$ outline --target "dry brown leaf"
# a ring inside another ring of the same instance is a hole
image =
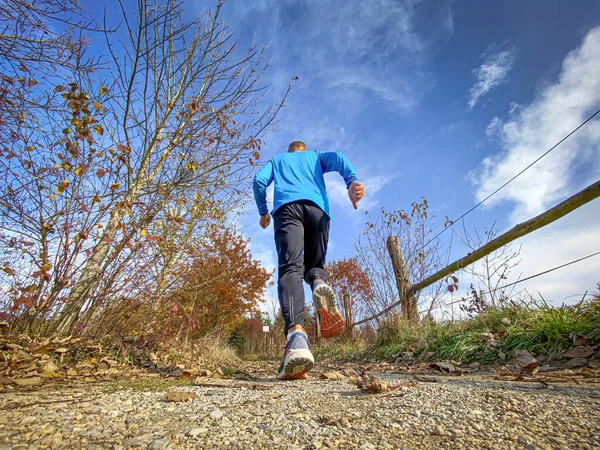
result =
[[[589,346],[593,344],[593,342],[589,339],[582,335],[575,333],[571,333],[572,343],[573,341],[573,346]]]
[[[413,375],[413,377],[416,381],[425,382],[435,382],[439,381],[437,379],[433,377],[429,377],[420,375]]]
[[[170,391],[165,395],[165,399],[169,402],[185,402],[196,399],[197,397],[196,393],[188,392],[174,391]]]
[[[201,369],[203,370],[199,370],[197,374],[198,377],[210,377],[212,376],[212,372],[209,370]]]
[[[538,370],[539,364],[535,357],[527,350],[519,350],[515,352],[515,363],[518,369],[517,379],[524,372],[529,376],[535,374]],[[520,381],[519,379],[515,381]]]
[[[53,345],[53,344],[50,343],[46,341],[46,342],[39,344],[31,344],[29,348],[29,351],[33,354],[45,354],[52,349]]]
[[[75,366],[76,369],[83,370],[92,370],[94,369],[94,365],[87,361],[84,361],[77,363]]]
[[[351,368],[347,368],[341,371],[342,375],[343,375],[347,377],[356,377],[359,375],[357,371]]]
[[[455,365],[448,361],[441,361],[439,362],[435,362],[430,364],[430,367],[438,370],[442,372],[450,373],[454,373],[461,374],[462,370],[458,369]]]
[[[567,358],[586,358],[590,356],[594,353],[594,347],[580,345],[572,348],[567,352],[563,356]]]
[[[59,370],[58,366],[51,360],[50,360],[44,365],[43,370],[45,372],[58,372]]]
[[[389,390],[387,381],[378,379],[378,378],[372,375],[367,376],[367,375],[364,371],[361,375],[362,389],[370,393],[379,393],[386,392]]]
[[[329,371],[331,372],[326,372],[322,374],[321,374],[320,378],[322,379],[333,380],[344,380],[346,377],[339,372],[335,371]]]
[[[77,376],[78,374],[78,372],[76,370],[72,369],[68,369],[66,373],[69,376]]]
[[[25,386],[35,386],[40,385],[44,382],[43,381],[41,377],[32,377],[28,378],[24,378],[16,379],[12,380],[16,385],[24,387]]]

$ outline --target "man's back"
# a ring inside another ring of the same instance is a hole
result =
[[[308,200],[313,202],[331,218],[329,200],[327,194],[323,174],[328,172],[337,171],[343,176],[347,186],[358,179],[354,169],[342,153],[336,152],[304,151],[300,152],[287,152],[274,156],[256,176],[254,190],[260,214],[264,214],[268,212],[265,198],[263,210],[261,194],[273,180],[275,184],[273,212],[285,204],[300,200]]]

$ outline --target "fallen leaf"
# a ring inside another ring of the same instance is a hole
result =
[[[32,344],[29,349],[32,354],[44,354],[48,352],[53,346],[51,343],[47,342],[39,345],[36,345]]]
[[[535,358],[529,351],[525,350],[519,350],[515,352],[515,363],[520,370],[526,372],[530,376],[538,371],[539,364]]]
[[[358,375],[357,371],[351,368],[347,368],[341,371],[342,375],[346,376],[347,377],[357,377]]]
[[[339,372],[335,371],[329,371],[331,372],[326,372],[322,374],[321,374],[320,378],[322,379],[333,380],[344,380],[346,377]]]
[[[586,358],[590,356],[594,353],[594,348],[589,346],[576,346],[563,355],[563,357],[572,358]]]
[[[565,365],[565,367],[572,368],[577,367],[581,367],[587,365],[588,360],[584,358],[578,357],[577,357],[570,359]]]
[[[197,398],[197,395],[195,393],[189,392],[174,391],[170,391],[165,395],[165,399],[169,402],[184,402],[192,400]]]
[[[46,371],[42,373],[42,377],[51,379],[54,378],[60,378],[63,376],[56,372]]]
[[[72,369],[68,369],[66,373],[69,376],[77,376],[78,374],[78,372],[76,370]]]
[[[437,378],[424,376],[418,375],[413,375],[413,377],[416,381],[425,382],[436,382],[439,380],[435,379]]]
[[[367,376],[366,372],[361,373],[361,379],[362,389],[370,393],[381,393],[389,391],[387,381],[381,380],[376,377],[372,375]]]
[[[430,364],[430,367],[440,370],[442,372],[452,373],[460,371],[453,365],[453,364],[447,361],[442,361],[440,362],[435,362]]]
[[[41,377],[33,377],[29,378],[25,378],[15,379],[13,381],[16,385],[21,386],[33,386],[40,385],[44,382],[43,381]]]
[[[59,370],[58,366],[51,360],[50,360],[44,365],[43,370],[45,372],[58,372]]]
[[[589,339],[582,335],[575,333],[571,333],[572,343],[573,341],[573,346],[589,346],[593,344],[593,342]]]

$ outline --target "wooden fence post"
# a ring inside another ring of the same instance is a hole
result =
[[[392,261],[402,312],[403,318],[413,321],[418,319],[417,299],[413,292],[406,265],[397,236],[390,236],[387,240],[387,247]]]

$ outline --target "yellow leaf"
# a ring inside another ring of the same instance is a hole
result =
[[[104,131],[102,126],[99,124],[94,127],[94,131],[95,131],[101,136],[102,136]]]
[[[95,358],[91,358],[90,362],[93,364],[97,364],[97,359]]]
[[[146,235],[147,233],[145,229],[142,229],[140,233],[141,237],[147,236]]]
[[[97,203],[101,202],[101,197],[97,195],[95,197],[94,195],[93,202],[93,203]]]
[[[72,167],[72,165],[66,162],[64,162],[63,164],[62,162],[62,167],[67,171],[71,171]]]
[[[28,86],[31,87],[32,87],[38,84],[38,81],[32,78],[31,77],[28,81]]]
[[[58,185],[56,189],[56,193],[60,195],[61,194],[64,192],[64,188],[60,185]]]
[[[100,111],[101,110],[103,105],[101,105],[103,104],[97,101],[94,101],[93,104],[96,111]]]
[[[100,96],[103,96],[107,94],[108,92],[108,88],[106,86],[102,86],[100,89]]]
[[[35,150],[36,147],[34,145],[31,145],[26,147],[25,148],[26,151],[31,151]]]
[[[53,200],[57,198],[56,195],[52,194],[51,194],[47,196],[47,198]]]
[[[160,219],[157,223],[157,226],[160,227],[163,225],[162,219],[161,221]]]
[[[2,270],[9,275],[13,276],[15,273],[13,269],[9,267],[4,267]]]
[[[48,271],[53,267],[52,264],[46,263],[42,265],[41,269],[46,272]]]
[[[63,179],[60,184],[63,188],[67,188],[69,186],[69,182],[65,179]]]
[[[74,171],[75,175],[80,176],[82,176],[84,172],[84,170],[82,166],[78,166]]]
[[[59,373],[48,371],[44,371],[46,372],[43,372],[42,376],[46,378],[60,378],[62,377]]]
[[[120,187],[120,183],[113,183],[110,185],[110,189],[113,190],[115,190],[119,188]]]

